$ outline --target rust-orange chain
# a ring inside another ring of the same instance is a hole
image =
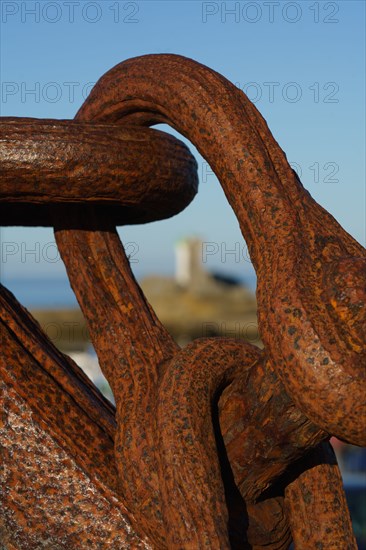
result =
[[[258,298],[261,335],[267,350],[274,354],[275,366],[291,396],[310,418],[326,430],[358,444],[365,444],[365,379],[361,361],[365,362],[365,310],[363,306],[365,295],[366,252],[364,248],[342,229],[332,216],[319,206],[304,189],[258,111],[242,92],[218,74],[204,66],[183,57],[170,55],[152,55],[128,60],[118,65],[101,78],[78,113],[76,119],[148,125],[164,121],[174,127],[194,143],[216,173],[235,212],[250,250],[251,257],[258,276]],[[352,399],[343,399],[347,395],[353,395]]]
[[[77,115],[77,119],[143,125],[166,122],[192,141],[216,173],[236,214],[249,247],[258,278],[259,323],[261,335],[265,345],[264,378],[273,381],[276,372],[287,391],[275,389],[277,399],[266,398],[276,404],[271,411],[274,425],[278,423],[279,429],[265,431],[271,438],[258,438],[253,445],[247,445],[250,422],[241,430],[242,443],[235,446],[236,452],[229,455],[232,469],[245,497],[267,487],[271,470],[278,475],[295,457],[331,433],[357,444],[365,443],[365,348],[363,344],[365,251],[305,191],[257,110],[242,93],[220,75],[197,63],[179,56],[157,55],[132,59],[118,65],[102,77]],[[251,484],[240,478],[243,463],[249,465],[245,473],[251,468]],[[263,475],[263,466],[258,470],[254,457],[259,455],[267,462],[267,475]],[[339,277],[339,290],[326,280],[330,281],[332,272]],[[353,265],[350,277],[344,267],[348,264]],[[339,307],[332,297],[333,292],[342,302]],[[263,423],[255,427],[263,433]],[[254,393],[262,391],[254,384]],[[235,440],[241,440],[237,429]],[[255,451],[263,444],[261,453]],[[245,391],[243,401],[249,397]]]
[[[175,55],[151,55],[122,62],[101,78],[73,121],[36,121],[32,119],[5,119],[1,127],[5,141],[2,150],[4,191],[0,191],[5,223],[23,215],[24,223],[37,225],[37,220],[55,226],[56,238],[70,281],[87,321],[100,364],[114,392],[116,403],[115,459],[118,479],[115,497],[123,502],[154,548],[287,548],[292,536],[298,547],[356,548],[337,464],[327,442],[331,433],[355,444],[365,444],[365,298],[366,252],[305,191],[259,113],[242,92],[217,73],[191,60]],[[259,327],[265,350],[225,339],[204,339],[180,350],[160,323],[138,287],[114,226],[118,223],[138,222],[170,216],[186,207],[196,191],[195,165],[183,144],[159,132],[140,127],[165,121],[188,138],[213,168],[238,219],[258,276]],[[60,150],[57,168],[51,159],[55,150]],[[93,173],[93,187],[87,185],[88,169]],[[42,205],[48,198],[55,204],[52,208]],[[334,494],[338,505],[327,505]],[[66,446],[75,453],[71,438]],[[37,182],[39,194],[34,193],[33,183]],[[41,383],[36,390],[42,400]],[[319,486],[326,497],[319,499]],[[80,142],[79,154],[74,141]]]
[[[141,223],[167,218],[183,210],[197,193],[197,163],[183,143],[163,132],[144,128],[127,128],[117,125],[100,124],[75,121],[4,117],[0,119],[0,175],[1,179],[0,198],[2,225],[53,225],[55,207],[65,202],[69,207],[83,203],[98,205],[99,214],[116,224]]]
[[[0,405],[1,409],[0,436],[1,449],[0,486],[0,548],[22,550],[37,549],[42,547],[51,549],[62,548],[68,549],[97,548],[102,544],[107,548],[151,548],[142,528],[122,501],[117,498],[117,478],[113,447],[115,428],[114,407],[105,399],[73,361],[59,352],[43,333],[38,324],[4,287],[0,285],[0,332],[1,344],[0,367]]]

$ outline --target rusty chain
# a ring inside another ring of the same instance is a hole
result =
[[[103,492],[93,484],[93,504],[102,510],[106,493],[114,516],[109,522],[96,516],[89,535],[66,526],[64,539],[59,534],[61,521],[48,518],[52,548],[287,548],[292,538],[297,548],[356,548],[338,467],[328,441],[331,434],[357,445],[365,445],[365,375],[366,353],[365,343],[366,251],[307,193],[256,108],[241,91],[219,74],[192,60],[175,55],[150,55],[124,61],[101,77],[73,121],[6,118],[0,120],[1,206],[3,225],[53,225],[57,244],[74,291],[87,322],[100,364],[116,399],[116,416],[72,362],[55,350],[33,320],[4,288],[1,292],[3,349],[0,378],[7,388],[5,411],[15,406],[25,425],[49,433],[72,460],[68,475],[83,483],[81,468],[93,482],[103,482]],[[214,170],[239,222],[257,274],[258,322],[264,349],[226,339],[201,339],[180,350],[163,327],[135,281],[115,226],[161,219],[176,214],[187,206],[197,191],[196,163],[184,145],[173,137],[147,127],[161,122],[169,124],[192,142]],[[32,541],[46,537],[36,512],[24,511],[25,503],[14,488],[3,499],[3,531],[10,548],[37,548]],[[49,506],[50,496],[38,479],[31,495],[39,509]],[[81,505],[75,513],[85,528],[93,524],[92,505],[85,514]],[[79,498],[80,489],[71,488],[63,478],[59,484],[70,498]],[[53,416],[47,429],[44,425],[45,415],[52,408]],[[61,451],[53,447],[53,461],[61,462]],[[7,443],[5,463],[9,467],[11,443]],[[29,356],[36,379],[29,381]],[[61,498],[52,502],[55,510],[64,506]],[[11,467],[6,482],[17,479]],[[39,418],[31,421],[25,405]],[[59,415],[61,402],[67,414]],[[18,451],[25,445],[19,438]]]

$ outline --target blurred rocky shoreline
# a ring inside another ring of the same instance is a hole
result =
[[[173,277],[153,275],[140,280],[140,286],[161,321],[179,345],[184,345],[195,338],[215,336],[227,337],[244,340],[260,346],[261,345],[257,324],[257,305],[254,293],[235,278],[207,271],[202,261],[202,243],[199,239],[187,238],[176,244],[176,271]],[[69,353],[87,351],[90,346],[90,340],[83,316],[79,309],[34,309],[32,313],[52,341],[62,350]]]
[[[202,337],[219,336],[245,340],[256,345],[261,345],[257,323],[257,308],[255,296],[249,289],[238,283],[219,280],[209,274],[202,286],[183,287],[176,282],[174,278],[155,276],[147,277],[141,281],[141,288],[161,321],[180,346],[194,339]],[[57,347],[67,353],[85,351],[90,347],[90,339],[83,315],[79,309],[71,308],[69,309],[38,309],[32,310],[32,314],[40,324],[44,331]]]

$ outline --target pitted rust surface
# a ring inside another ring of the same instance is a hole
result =
[[[81,179],[72,180],[72,170],[64,172],[75,185],[55,194],[53,184],[58,182],[48,148],[30,132],[31,120],[4,119],[3,131],[9,136],[14,128],[14,163],[5,163],[6,199],[5,223],[14,215],[23,215],[27,224],[37,224],[37,217],[55,227],[56,240],[72,286],[87,321],[100,364],[115,394],[117,427],[115,432],[92,416],[90,430],[103,429],[114,442],[115,467],[109,473],[116,499],[126,504],[134,527],[148,538],[153,548],[288,548],[292,536],[298,548],[356,548],[339,473],[325,443],[331,434],[356,444],[365,444],[365,278],[366,252],[304,189],[259,113],[242,92],[217,73],[189,59],[172,55],[155,55],[127,60],[101,77],[73,121],[36,121],[33,128],[53,136],[50,148],[61,146],[63,167],[70,155],[67,140],[79,127],[83,151],[76,160]],[[215,172],[236,215],[249,248],[258,279],[259,327],[265,350],[224,339],[201,340],[180,351],[158,319],[136,283],[114,226],[117,220],[127,223],[168,216],[183,209],[195,193],[194,164],[183,146],[158,132],[140,128],[162,122],[172,125],[195,145]],[[36,412],[47,393],[47,377],[42,368],[29,398],[25,393],[23,352],[13,356],[18,368],[11,382]],[[71,426],[65,430],[65,452],[92,472],[86,445],[75,453],[77,417],[70,416]],[[41,191],[44,201],[49,193],[54,207],[45,211],[30,192],[34,168],[46,175]],[[70,390],[62,382],[58,398],[52,402],[51,434],[59,434],[61,404]],[[25,335],[23,341],[32,340],[32,355],[41,367],[48,354],[38,357],[37,346],[46,342],[38,330]],[[22,163],[22,131],[38,153],[28,167]],[[81,384],[74,398],[88,411],[90,389]],[[181,166],[185,167],[162,209],[158,203]],[[91,148],[103,159],[105,143],[112,143],[105,164],[89,162]],[[121,152],[113,139],[125,134],[123,149],[128,158],[123,166]],[[96,169],[92,186],[85,191],[85,176],[93,165]],[[9,350],[16,349],[16,329],[8,332]],[[104,202],[117,199],[121,206],[107,212]],[[14,200],[17,174],[23,177],[19,195]],[[140,179],[150,186],[137,185],[136,194],[127,185]],[[101,461],[94,475],[109,478]],[[122,174],[127,187],[118,187],[113,175]],[[11,158],[12,148],[8,142],[0,157]],[[6,322],[8,328],[20,309],[16,305]],[[55,377],[64,380],[65,372],[57,371]],[[108,127],[112,138],[102,135]],[[321,523],[324,528],[310,528]]]
[[[327,437],[326,433],[321,430],[302,414],[287,394],[282,383],[263,352],[259,361],[252,365],[249,371],[240,373],[229,387],[225,389],[219,402],[220,423],[231,466],[242,495],[250,502],[254,502],[279,476],[285,472],[289,464],[298,459],[308,450]]]
[[[131,516],[125,507],[108,488],[97,478],[90,478],[86,473],[57,442],[43,425],[37,423],[27,402],[17,394],[14,390],[1,381],[1,406],[2,410],[0,430],[2,461],[7,467],[1,469],[1,487],[0,500],[1,504],[2,542],[20,550],[38,550],[42,548],[53,550],[108,549],[122,549],[151,548],[147,540],[140,536],[131,525]],[[15,463],[19,468],[11,467]]]
[[[141,223],[167,218],[180,212],[191,202],[197,191],[197,164],[185,145],[172,136],[160,131],[141,128],[126,128],[116,125],[94,124],[75,121],[3,117],[0,121],[0,176],[1,180],[0,199],[2,225],[26,224],[53,225],[53,213],[57,204],[66,203],[70,206],[82,203],[91,203],[103,208],[102,215],[116,224],[127,223]],[[8,204],[13,204],[9,214]],[[138,162],[138,158],[143,158],[143,162]]]
[[[117,432],[115,444],[119,474],[119,487],[120,493],[135,513],[146,519],[147,534],[155,540],[157,548],[165,548],[159,492],[158,466],[156,458],[155,412],[158,383],[158,365],[167,360],[178,351],[178,347],[156,317],[136,284],[127,258],[116,231],[113,227],[99,230],[94,211],[90,209],[88,213],[88,227],[84,230],[57,229],[55,233],[57,244],[68,271],[71,284],[89,325],[89,332],[103,371],[112,388],[116,403],[116,420],[120,428]],[[95,220],[95,230],[90,230],[90,220]],[[78,255],[75,263],[75,249]],[[85,284],[79,285],[81,279]]]
[[[260,359],[261,353],[258,348],[228,339],[220,339],[220,348],[215,339],[199,339],[177,354],[166,370],[160,384],[157,412],[157,430],[159,437],[159,471],[163,516],[167,537],[167,548],[183,547],[192,548],[221,548],[230,546],[230,537],[233,544],[238,543],[237,531],[241,532],[242,541],[245,540],[245,515],[242,511],[241,525],[230,517],[236,511],[231,509],[231,493],[225,493],[220,474],[220,463],[216,450],[218,444],[215,438],[210,411],[219,390],[230,384],[236,374],[253,365]],[[185,533],[182,537],[182,530],[169,530],[170,525],[185,524]],[[185,506],[193,493],[197,506]],[[208,502],[212,504],[208,507],[204,505]]]
[[[365,423],[365,348],[347,348],[337,332],[344,323],[343,315],[337,309],[332,317],[320,295],[325,289],[323,274],[326,267],[333,266],[334,279],[339,271],[338,262],[347,259],[358,262],[353,280],[349,283],[355,291],[364,291],[364,270],[366,255],[364,248],[342,229],[332,216],[319,206],[304,189],[258,111],[242,92],[220,75],[204,66],[183,57],[168,55],[150,55],[125,61],[107,72],[98,82],[77,115],[77,119],[99,122],[150,125],[160,122],[168,123],[192,141],[216,173],[241,226],[258,278],[257,294],[261,337],[279,375],[297,405],[323,429],[361,445],[366,444]],[[365,308],[360,319],[365,322]],[[347,395],[353,395],[352,399],[343,399]],[[354,403],[359,405],[356,413]]]
[[[39,421],[52,426],[52,436],[65,446],[76,461],[80,460],[86,469],[102,479],[112,490],[116,490],[117,478],[113,449],[116,425],[113,406],[99,392],[81,370],[68,358],[59,352],[44,336],[39,326],[4,287],[0,285],[0,295],[1,311],[0,332],[2,348],[0,360],[1,378],[8,386],[14,388],[20,396],[26,399]]]
[[[0,487],[0,539],[6,550],[14,548],[23,550],[43,548],[51,549],[110,548],[151,548],[144,534],[128,509],[118,496],[114,449],[115,422],[114,407],[104,398],[80,369],[72,361],[57,350],[42,332],[39,326],[6,289],[0,287],[1,313],[0,332],[2,349],[0,360],[0,446],[1,450]]]
[[[295,549],[318,548],[322,550],[351,550],[359,548],[352,532],[349,513],[342,485],[341,475],[330,443],[323,443],[317,448],[316,452],[312,451],[304,457],[300,469],[298,464],[293,465],[290,479],[285,490],[286,498],[286,505],[294,538]],[[338,513],[341,508],[343,513]]]

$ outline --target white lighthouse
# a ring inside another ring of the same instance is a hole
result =
[[[180,286],[185,288],[190,287],[190,288],[200,286],[207,278],[207,274],[203,267],[202,260],[202,242],[199,238],[191,237],[179,240],[175,247],[176,265],[176,270],[175,275],[176,281]]]

